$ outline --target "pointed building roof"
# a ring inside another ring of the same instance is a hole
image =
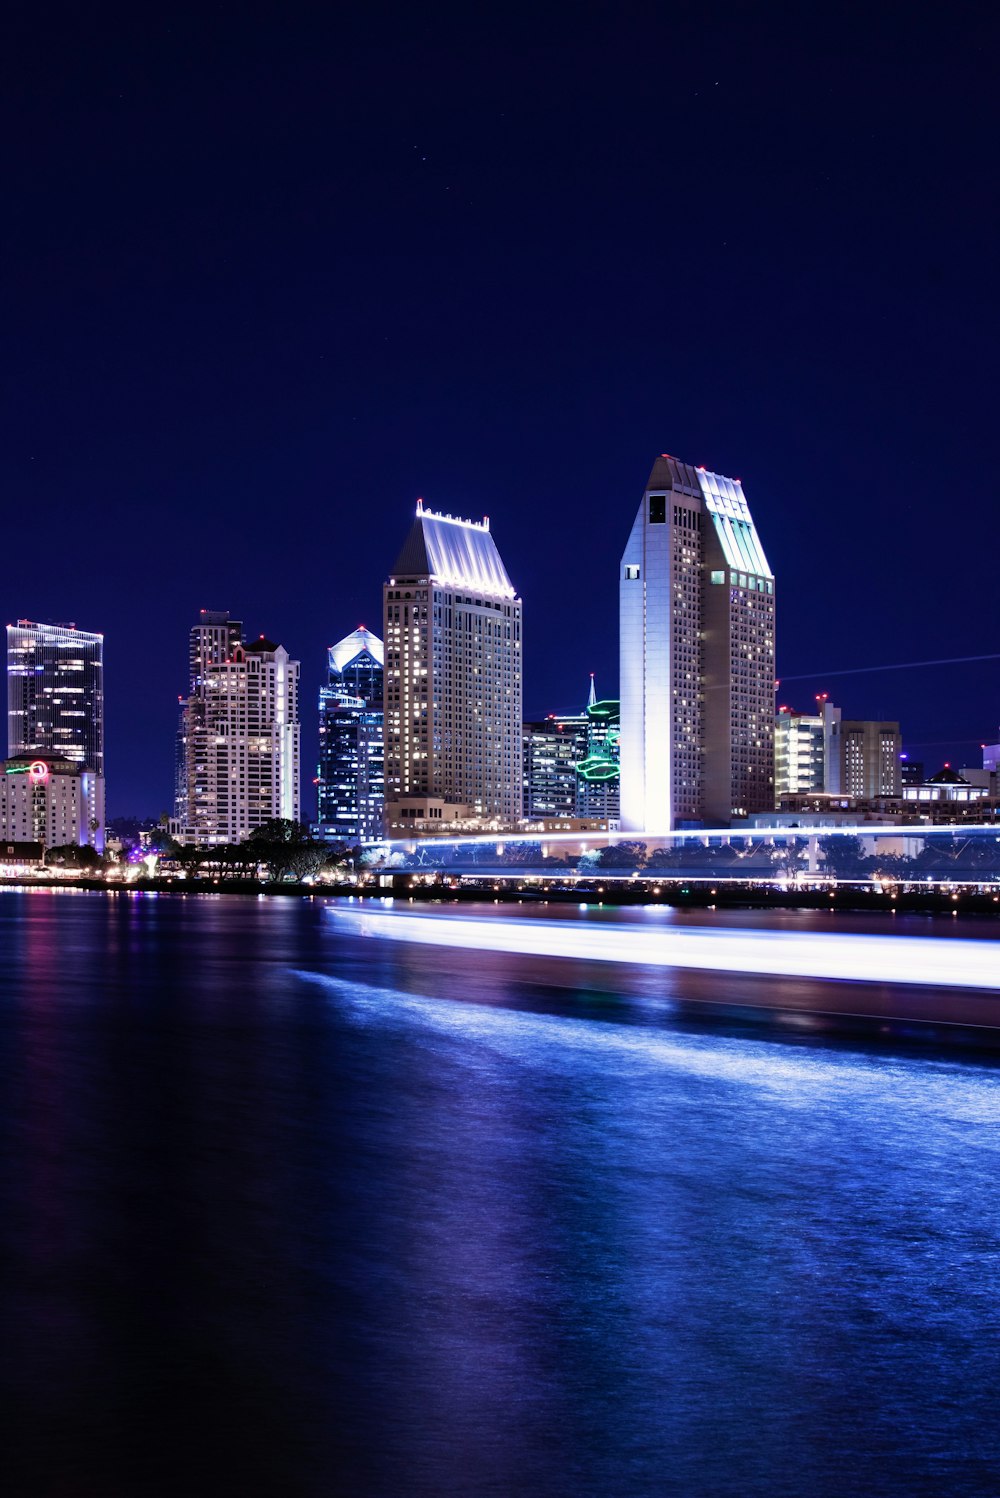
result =
[[[739,480],[709,472],[702,466],[694,467],[666,454],[661,454],[654,463],[645,491],[676,491],[701,499],[710,514],[728,564],[734,569],[769,578],[773,577],[764,553]]]
[[[393,570],[392,577],[433,577],[439,584],[461,588],[495,598],[514,599],[515,591],[490,533],[488,516],[481,523],[428,511],[419,500],[415,518]]]
[[[590,672],[590,686],[588,702],[588,707],[594,706],[597,700],[595,682],[595,673]]]
[[[341,673],[361,655],[367,651],[380,666],[384,666],[384,648],[383,641],[362,625],[328,649],[329,668]]]

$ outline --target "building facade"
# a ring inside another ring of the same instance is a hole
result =
[[[592,675],[590,696],[586,712],[587,722],[587,756],[578,766],[577,815],[582,818],[605,821],[610,825],[618,825],[620,818],[620,701],[616,699],[597,699]]]
[[[383,701],[384,689],[384,648],[382,640],[362,626],[328,649],[328,682],[319,693],[319,754],[317,776],[317,835],[324,839],[370,844],[383,836],[384,791]]]
[[[621,825],[626,830],[665,831],[683,825],[726,825],[755,812],[774,808],[774,755],[775,583],[739,482],[663,455],[653,465],[622,559],[620,573]]]
[[[67,761],[89,776],[87,798],[99,811],[98,827],[88,827],[88,841],[101,852],[104,845],[104,718],[103,635],[76,629],[75,625],[38,624],[24,619],[7,629],[8,755]]]
[[[779,805],[783,796],[820,793],[826,790],[824,718],[822,712],[810,713],[800,712],[782,705],[775,718],[775,804]]]
[[[47,848],[69,846],[93,846],[102,852],[105,821],[104,778],[66,756],[23,754],[9,757],[0,768],[0,840],[14,842],[37,842]]]
[[[251,644],[242,642],[242,625],[225,614],[203,612],[190,634],[191,683],[188,698],[181,699],[177,791],[172,833],[181,843],[206,846],[240,841],[271,818],[300,819],[300,729],[298,705],[299,662],[291,660],[286,649],[262,636]]]
[[[418,502],[415,520],[384,589],[383,607],[385,650],[385,771],[387,819],[394,822],[399,804],[420,796],[467,807],[473,821],[511,825],[522,815],[522,665],[521,606],[491,535],[488,518],[475,522],[428,511]]]
[[[902,791],[901,761],[901,736],[898,722],[867,720],[843,720],[840,709],[826,703],[824,709],[825,788],[828,793],[866,799],[900,796]]]
[[[523,726],[523,815],[528,819],[577,817],[578,777],[577,766],[586,758],[588,721],[585,713],[568,715],[550,714],[546,719],[526,722]]]
[[[868,720],[843,720],[842,711],[823,694],[818,696],[815,714],[799,713],[787,707],[780,707],[775,719],[775,804],[780,806],[784,798],[815,793],[851,798],[860,802],[901,795],[904,777],[899,723]],[[916,766],[918,778],[922,780],[922,766]]]

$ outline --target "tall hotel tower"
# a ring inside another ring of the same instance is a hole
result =
[[[415,519],[384,590],[385,689],[385,768],[387,819],[392,819],[391,804],[433,800],[443,803],[429,812],[448,818],[448,808],[466,808],[462,815],[514,824],[522,813],[522,692],[521,607],[490,532],[488,517],[478,523],[429,511],[418,501]]]
[[[189,657],[191,676],[189,696],[181,701],[175,816],[171,830],[181,843],[212,845],[239,841],[272,817],[298,820],[300,813],[300,728],[298,710],[299,662],[290,659],[286,649],[262,637],[248,644],[243,643],[242,624],[223,611],[202,611],[190,634]]]
[[[655,833],[686,825],[728,826],[733,819],[774,807],[774,581],[738,479],[730,479],[662,455],[654,464],[623,555],[620,572],[621,828]]]

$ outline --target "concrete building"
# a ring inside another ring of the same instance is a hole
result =
[[[38,842],[46,848],[68,846],[92,846],[102,851],[105,820],[104,778],[73,760],[63,756],[23,754],[9,757],[0,768],[0,840],[7,842]]]
[[[317,776],[317,835],[324,840],[344,840],[351,843],[371,843],[383,836],[384,790],[383,702],[384,686],[384,648],[382,640],[362,626],[328,649],[328,682],[319,692],[319,754]]]
[[[402,804],[418,797],[469,808],[472,817],[488,824],[514,825],[522,813],[522,666],[521,605],[491,535],[488,518],[475,522],[429,511],[418,501],[414,522],[384,588],[385,690],[385,770],[387,817],[392,819]]]
[[[840,709],[824,702],[825,791],[834,795],[845,795],[867,800],[883,797],[899,797],[902,790],[900,759],[902,741],[898,722],[867,720],[843,720]]]
[[[775,718],[775,804],[780,806],[786,798],[817,793],[863,801],[900,797],[903,785],[900,724],[870,720],[843,720],[841,709],[828,701],[826,693],[818,696],[816,713],[800,713],[782,705]]]
[[[822,792],[825,788],[824,723],[821,714],[799,712],[781,705],[775,719],[775,799],[777,805],[783,796]]]
[[[250,644],[242,642],[242,625],[225,614],[203,612],[190,634],[191,683],[188,697],[181,700],[177,796],[171,832],[182,844],[209,845],[242,841],[250,832],[272,818],[300,819],[300,728],[298,706],[299,662],[291,660],[286,649],[262,636]]]
[[[724,826],[755,811],[771,810],[774,799],[774,684],[775,584],[739,482],[663,455],[653,466],[620,564],[621,828],[652,832],[693,825]]]

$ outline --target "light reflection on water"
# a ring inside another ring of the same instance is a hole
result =
[[[0,1001],[0,1059],[5,1137],[0,1213],[6,1248],[7,1411],[15,1417],[24,1491],[76,1495],[199,1492],[505,1495],[995,1494],[1000,1230],[996,1072],[990,1063],[695,1027],[672,1006],[721,982],[739,999],[747,987],[733,979],[639,971],[615,992],[612,969],[447,952],[332,935],[321,906],[276,900],[0,900],[0,952],[9,978]]]

